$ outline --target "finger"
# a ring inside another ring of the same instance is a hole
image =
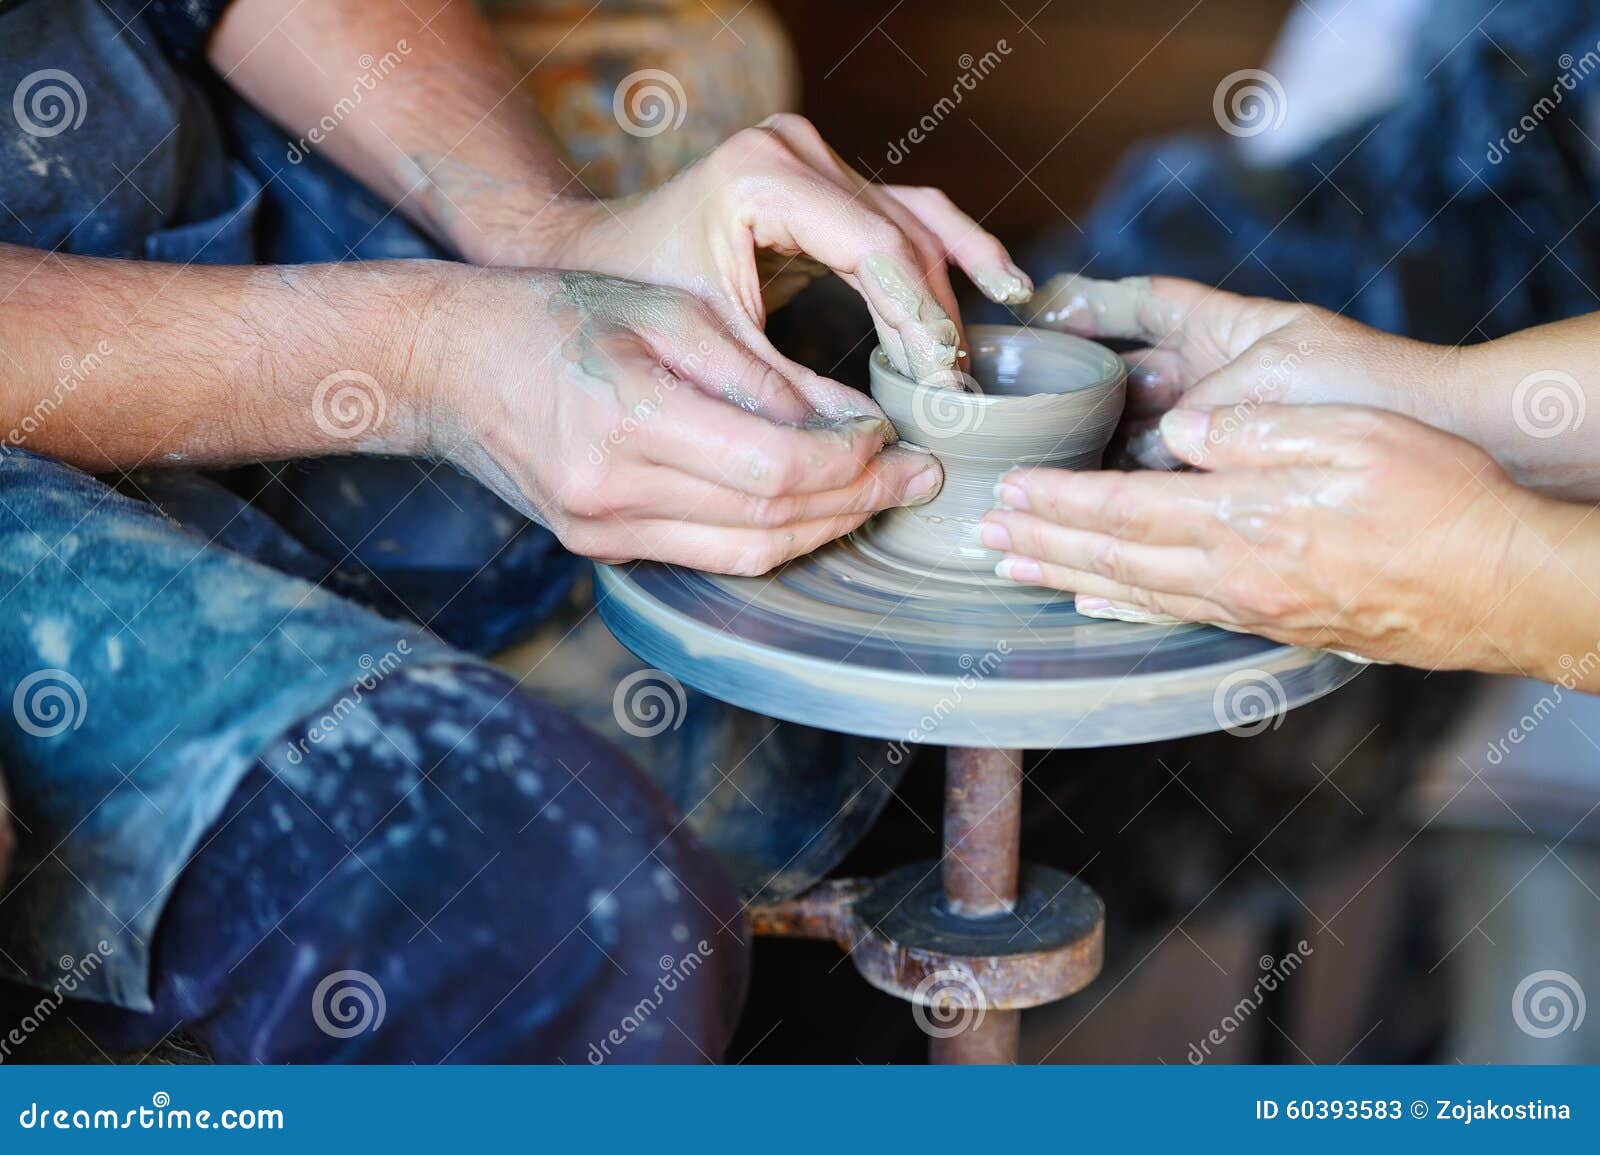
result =
[[[1129,606],[1151,616],[1150,620],[1157,620],[1156,615],[1188,621],[1235,625],[1235,619],[1226,608],[1205,598],[1160,593],[1126,585],[1091,573],[1019,556],[1007,556],[996,567],[996,574],[1019,584],[1049,588],[1076,594],[1075,606],[1082,606],[1091,612],[1085,616],[1113,616],[1105,611],[1113,604],[1123,607],[1124,616]]]
[[[884,417],[863,416],[824,426],[797,427],[781,425],[690,389],[679,389],[663,400],[658,414],[637,429],[641,454],[649,461],[748,494],[764,497],[831,491],[852,484],[883,447],[894,440],[894,430]]]
[[[1203,475],[1147,472],[1086,471],[1040,468],[1007,473],[995,489],[998,504],[1060,524],[1138,542],[1165,545],[1203,546],[1213,541],[1219,500],[1239,487],[1237,480]]]
[[[892,363],[915,379],[954,386],[959,339],[957,324],[927,281],[920,252],[896,221],[862,198],[853,198],[835,183],[822,180],[796,180],[768,186],[766,199],[756,206],[752,228],[757,245],[787,252],[799,251],[827,265],[865,297]]]
[[[601,524],[577,530],[568,546],[577,552],[614,554],[621,550],[633,558],[655,560],[708,572],[752,577],[766,574],[785,562],[812,551],[860,526],[870,514],[857,512],[771,530],[710,526],[673,520],[654,520]],[[583,548],[591,533],[597,543],[593,551]]]
[[[624,377],[634,384],[629,399],[653,398],[658,400],[666,383],[675,379],[685,381],[728,402],[782,424],[803,425],[815,412],[786,370],[793,364],[761,358],[741,340],[735,326],[719,318],[712,309],[697,302],[677,314],[674,329],[641,326],[639,330],[657,359],[658,367],[647,375],[624,371]],[[746,333],[756,328],[747,319],[741,327]]]
[[[918,255],[924,280],[935,299],[955,325],[957,351],[965,347],[956,298],[948,277],[946,249],[934,230],[885,186],[873,184],[842,159],[807,119],[791,114],[778,114],[762,125],[781,139],[796,157],[816,171],[816,175],[837,185],[845,197],[874,209],[890,220],[905,236]],[[905,341],[897,334],[884,345],[892,365],[900,372],[911,372],[906,363],[896,359],[896,352],[904,349]]]
[[[943,470],[933,455],[892,445],[876,456],[850,485],[818,493],[787,494],[771,497],[753,495],[692,476],[674,473],[654,480],[630,512],[637,516],[682,520],[705,525],[767,529],[778,529],[853,514],[869,515],[882,510],[926,503],[936,495],[943,482]]]
[[[1239,303],[1243,299],[1188,280],[1165,277],[1131,277],[1113,281],[1098,280],[1075,274],[1060,274],[1051,278],[1035,292],[1025,311],[1030,323],[1090,337],[1137,340],[1152,345],[1164,345],[1179,336],[1189,315],[1212,301]]]
[[[1264,404],[1252,408],[1244,406],[1206,410],[1174,409],[1163,416],[1159,425],[1165,445],[1182,461],[1211,470],[1309,465],[1324,467],[1360,467],[1370,463],[1376,447],[1368,443],[1381,429],[1393,423],[1409,421],[1395,415],[1353,406]]]
[[[1129,586],[1164,593],[1203,596],[1218,579],[1212,558],[1204,549],[1193,546],[1154,545],[1062,524],[1017,511],[990,511],[983,520],[979,539],[988,548],[1096,575]]]
[[[957,264],[989,299],[999,304],[1016,305],[1027,301],[1033,294],[1033,282],[1014,262],[1003,244],[951,201],[945,193],[935,188],[884,185],[884,191],[904,205],[939,239],[945,258]]]
[[[1155,415],[1173,408],[1195,382],[1191,374],[1186,369],[1182,358],[1175,350],[1148,347],[1120,353],[1128,369],[1126,413],[1130,415]]]

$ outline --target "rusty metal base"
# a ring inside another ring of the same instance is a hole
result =
[[[913,1003],[914,1017],[932,1040],[931,1059],[943,1063],[1009,1063],[1017,1058],[1019,1010],[1059,1000],[1083,988],[1097,976],[1103,961],[1104,905],[1087,885],[1054,868],[1019,864],[1021,757],[1018,751],[953,749],[948,756],[944,858],[906,865],[876,880],[850,879],[825,882],[790,900],[751,907],[749,914],[754,934],[832,940],[848,952],[858,971],[876,988]]]

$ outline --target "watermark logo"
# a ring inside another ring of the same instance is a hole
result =
[[[381,1026],[386,1012],[386,998],[380,983],[371,975],[363,971],[350,969],[332,972],[319,982],[312,995],[312,1015],[317,1027],[330,1037],[343,1039],[369,1032],[375,1033]]]
[[[913,421],[918,435],[934,441],[941,441],[973,432],[982,425],[986,411],[985,405],[974,398],[981,394],[981,388],[971,375],[953,370],[942,376],[950,378],[937,384],[919,384],[913,392],[911,406]]]
[[[1296,972],[1314,952],[1313,946],[1303,939],[1279,959],[1264,953],[1257,962],[1261,972],[1250,989],[1200,1040],[1190,1043],[1186,1057],[1190,1064],[1196,1066],[1203,1064],[1236,1033],[1241,1030],[1272,995]]]
[[[1586,1014],[1586,1001],[1584,992],[1576,977],[1559,970],[1541,970],[1528,975],[1517,985],[1512,998],[1512,1014],[1518,1028],[1530,1037],[1543,1039],[1580,1029]]]
[[[649,738],[681,727],[687,712],[687,695],[683,686],[672,676],[658,669],[650,668],[629,674],[617,685],[613,698],[613,712],[616,722],[623,731],[635,737]]]
[[[916,146],[926,141],[931,135],[963,102],[967,94],[974,92],[980,82],[989,76],[1013,50],[1006,39],[1002,38],[979,58],[969,52],[960,54],[957,61],[960,72],[947,95],[941,95],[928,111],[898,139],[889,143],[885,156],[890,165],[899,165]]]
[[[23,731],[37,738],[53,738],[81,726],[86,716],[87,702],[83,686],[70,672],[58,668],[46,668],[31,673],[18,684],[13,695],[13,712],[17,723]]]
[[[318,427],[329,436],[342,440],[354,439],[381,425],[386,415],[387,402],[384,390],[370,374],[354,369],[345,369],[328,375],[316,386],[312,401],[312,415]]]
[[[1218,125],[1229,135],[1242,138],[1254,137],[1282,126],[1287,113],[1287,96],[1282,85],[1274,75],[1261,69],[1244,69],[1230,73],[1219,82],[1213,97],[1213,112]]]
[[[361,54],[357,62],[360,71],[347,94],[340,97],[329,112],[307,128],[305,135],[289,143],[285,154],[289,164],[300,165],[315,146],[322,144],[363,102],[367,94],[375,90],[379,82],[388,77],[412,51],[407,39],[400,38],[393,48],[377,59],[370,53]]]
[[[927,975],[916,987],[912,996],[914,1020],[923,1032],[933,1038],[949,1038],[981,1027],[988,1008],[987,998],[980,984],[971,972],[961,967],[946,967]]]
[[[1271,673],[1253,668],[1233,672],[1220,682],[1213,694],[1213,713],[1218,726],[1226,732],[1237,737],[1251,737],[1280,726],[1287,708],[1286,694],[1280,681]]]
[[[12,106],[15,119],[24,132],[38,138],[49,138],[81,126],[86,116],[87,98],[81,83],[69,72],[58,69],[42,69],[26,75],[14,91]]]
[[[1513,419],[1519,430],[1536,439],[1548,439],[1579,429],[1586,415],[1587,398],[1579,382],[1570,374],[1557,370],[1540,370],[1526,376],[1515,387],[1512,397]]]
[[[613,94],[613,113],[617,123],[628,134],[636,137],[649,138],[681,127],[687,115],[687,98],[683,86],[673,74],[659,69],[643,69],[631,73],[622,79]]]

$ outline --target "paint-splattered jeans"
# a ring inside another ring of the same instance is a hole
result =
[[[331,567],[262,512],[216,481],[184,474],[127,478],[120,493],[68,467],[18,451],[0,457],[0,648],[17,687],[1,747],[21,841],[11,888],[0,903],[0,955],[38,984],[93,964],[75,991],[132,1007],[85,1012],[105,1047],[146,1046],[181,1028],[225,1061],[697,1061],[720,1052],[735,1023],[746,969],[740,904],[722,868],[638,769],[592,731],[414,625],[385,618],[306,579],[356,585],[379,577]],[[536,581],[519,612],[539,614],[538,589],[559,592],[578,563],[538,537],[517,537],[477,564]],[[487,495],[445,474],[439,490],[487,516]],[[392,573],[384,594],[427,618],[428,589],[395,588]]]

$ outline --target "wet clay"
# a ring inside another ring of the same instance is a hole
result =
[[[1015,466],[1050,466],[1075,469],[1096,469],[1123,409],[1126,374],[1122,360],[1100,344],[1065,334],[1005,326],[973,326],[969,331],[972,369],[968,392],[917,383],[893,368],[880,348],[869,362],[873,397],[892,421],[902,442],[932,451],[945,467],[944,488],[930,504],[885,512],[852,537],[854,546],[877,562],[917,575],[935,574],[948,579],[990,583],[1000,554],[979,544],[980,519],[994,504],[994,487],[1002,475]]]

